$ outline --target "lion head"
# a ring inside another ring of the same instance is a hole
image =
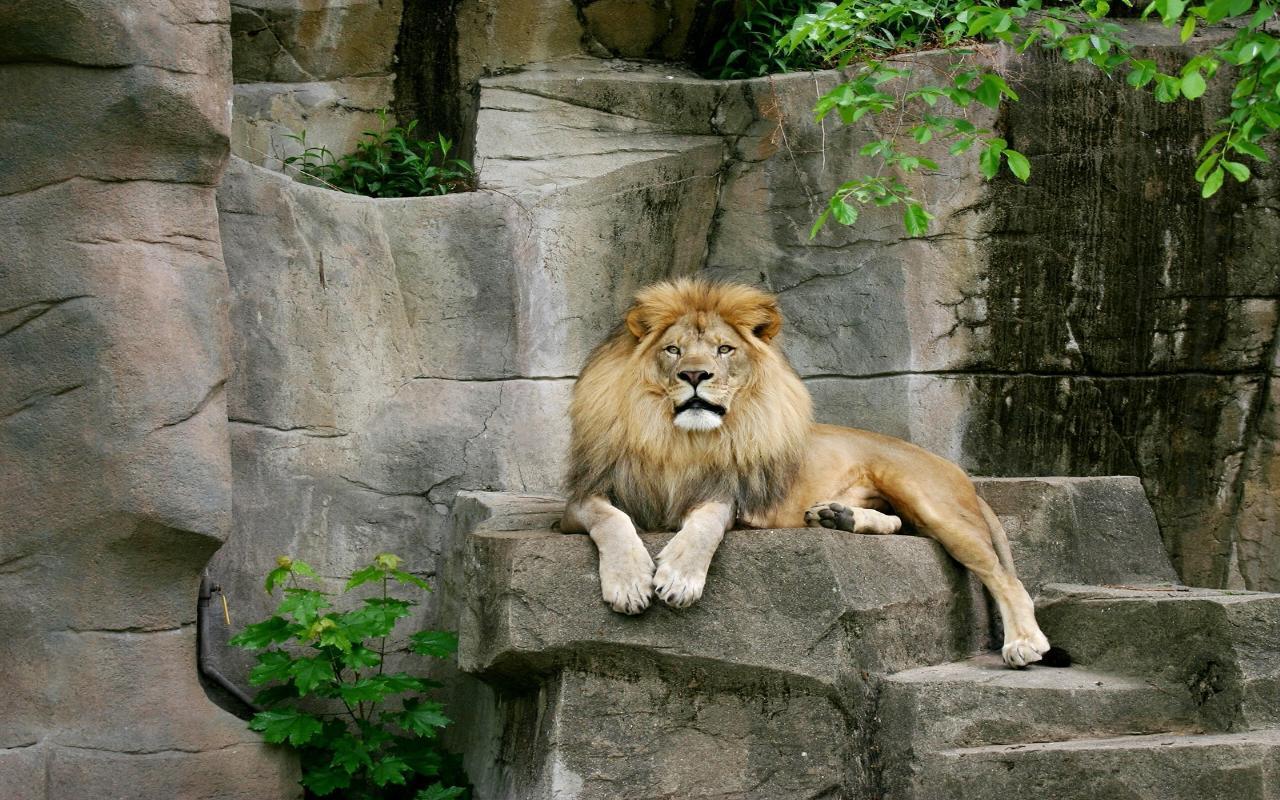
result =
[[[672,528],[693,504],[715,499],[736,502],[740,515],[767,510],[784,496],[799,462],[812,424],[810,395],[775,342],[783,322],[774,297],[749,286],[680,279],[642,289],[619,327],[591,354],[576,384],[571,408],[572,436],[568,490],[575,499],[597,494],[606,496],[644,529]]]

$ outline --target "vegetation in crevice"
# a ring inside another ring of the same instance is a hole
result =
[[[299,180],[344,192],[378,198],[395,198],[440,195],[472,189],[473,168],[467,161],[450,156],[454,144],[441,133],[433,139],[415,139],[417,120],[403,127],[390,125],[387,110],[378,111],[381,129],[364,131],[353,152],[337,157],[324,145],[312,146],[306,142],[306,131],[287,136],[303,147],[301,152],[283,159],[286,170],[292,169]]]

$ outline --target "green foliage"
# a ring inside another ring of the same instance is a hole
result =
[[[249,678],[253,686],[266,686],[254,698],[264,709],[249,722],[268,742],[286,744],[299,750],[303,769],[302,782],[312,796],[336,796],[349,800],[408,798],[415,800],[457,800],[466,796],[466,789],[453,785],[447,774],[452,768],[434,738],[449,722],[440,704],[421,695],[439,684],[404,672],[388,673],[384,669],[387,641],[399,620],[409,615],[416,602],[389,596],[391,584],[429,590],[427,582],[401,569],[398,556],[380,553],[371,565],[353,573],[343,592],[370,583],[380,584],[381,592],[346,612],[336,611],[328,593],[299,585],[299,578],[316,576],[306,563],[282,557],[264,582],[269,595],[280,587],[282,597],[273,616],[247,627],[229,643],[259,653]],[[424,629],[409,636],[410,648],[416,654],[444,659],[457,649],[455,634]]]
[[[304,147],[302,153],[284,158],[284,164],[297,170],[299,178],[345,192],[373,197],[388,198],[440,195],[469,189],[473,173],[471,165],[464,160],[448,157],[453,143],[441,134],[433,140],[414,139],[416,120],[403,127],[389,126],[386,109],[378,112],[381,123],[380,131],[364,131],[354,152],[336,158],[326,146],[307,146],[305,129],[300,135],[287,135]],[[279,567],[266,578],[270,590],[274,576],[281,572]]]
[[[912,71],[891,58],[896,54],[925,47],[949,47],[959,55],[974,52],[966,47],[977,42],[999,42],[1021,53],[1034,46],[1059,53],[1066,62],[1088,62],[1108,74],[1124,74],[1128,86],[1150,92],[1162,103],[1201,98],[1220,71],[1234,81],[1229,112],[1199,152],[1195,176],[1206,199],[1219,191],[1227,175],[1242,183],[1253,175],[1246,161],[1269,161],[1261,143],[1280,127],[1280,40],[1273,33],[1277,7],[1273,0],[1212,0],[1195,6],[1188,0],[1150,0],[1141,16],[1157,16],[1166,27],[1177,27],[1184,43],[1203,25],[1231,24],[1230,36],[1185,61],[1177,70],[1165,74],[1154,61],[1136,56],[1121,27],[1104,19],[1111,9],[1107,0],[1067,0],[1046,7],[1041,0],[847,0],[821,3],[813,12],[799,15],[790,30],[778,39],[775,48],[785,53],[822,54],[828,62],[854,68],[853,78],[819,98],[814,110],[819,120],[834,110],[849,125],[870,114],[912,121],[909,132],[886,123],[875,126],[894,134],[862,149],[862,155],[879,159],[878,171],[841,185],[811,230],[811,238],[831,219],[850,225],[858,218],[856,205],[904,205],[903,224],[911,236],[926,234],[930,217],[900,178],[920,169],[937,169],[930,160],[900,151],[892,142],[906,132],[920,145],[935,139],[950,141],[949,153],[954,156],[976,148],[981,175],[990,180],[1004,167],[1018,180],[1029,180],[1031,162],[990,129],[978,128],[967,117],[976,105],[998,110],[1001,103],[1019,98],[996,71],[958,63],[939,83],[906,82]],[[884,85],[891,82],[916,88],[894,92]]]
[[[741,0],[741,7],[722,37],[712,47],[704,73],[710,77],[721,79],[752,78],[774,73],[828,68],[831,64],[817,42],[800,42],[795,48],[783,49],[777,45],[790,31],[799,15],[816,10],[817,0]],[[737,6],[736,0],[716,0],[715,6]]]

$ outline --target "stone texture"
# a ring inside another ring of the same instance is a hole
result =
[[[554,497],[477,492],[459,494],[445,545],[443,621],[458,619],[460,647],[450,706],[462,714],[451,741],[462,747],[480,798],[735,797],[747,798],[878,797],[901,799],[1002,796],[1031,785],[1051,797],[1112,797],[1272,797],[1275,709],[1276,594],[1214,592],[1151,582],[1173,574],[1136,478],[1039,479],[978,481],[981,491],[1009,526],[1015,559],[1032,580],[1051,581],[1058,575],[1125,576],[1160,588],[1046,586],[1039,612],[1050,639],[1069,650],[1083,666],[1008,670],[995,653],[966,657],[990,645],[986,607],[974,582],[926,538],[848,535],[824,530],[730,531],[713,562],[704,598],[685,611],[657,605],[638,617],[619,617],[600,603],[594,546],[586,538],[553,531],[562,503]],[[646,548],[655,553],[670,535],[645,534]]]
[[[979,494],[997,511],[1011,544],[1019,554],[1017,569],[1020,579],[1034,596],[1046,582],[1094,584],[1163,581],[1172,582],[1177,579],[1161,546],[1157,523],[1137,478],[1114,476],[1091,478],[975,478]]]
[[[19,2],[0,8],[1,30],[0,73],[6,110],[0,128],[13,156],[0,169],[0,419],[0,514],[6,521],[0,548],[0,669],[7,678],[0,704],[0,770],[5,788],[32,798],[109,797],[164,798],[297,797],[297,765],[288,754],[269,747],[206,698],[196,676],[194,599],[201,570],[231,529],[231,475],[225,385],[231,367],[227,349],[227,287],[212,186],[220,177],[227,151],[230,76],[226,7],[219,3],[69,3],[56,6]]]
[[[1199,722],[1210,730],[1242,730],[1280,723],[1280,668],[1272,648],[1280,638],[1280,595],[1234,591],[1220,591],[1173,586],[1089,587],[1050,585],[1038,603],[1038,616],[1047,635],[1081,663],[1097,668],[1139,674],[1195,701]]]
[[[1062,800],[1095,800],[1099,798],[1123,797],[1138,800],[1272,800],[1280,796],[1275,770],[1280,760],[1280,731],[1210,736],[1140,736],[1061,743],[1013,745],[950,751],[931,765],[931,771],[912,796],[920,800],[1004,798],[1031,784],[1053,787],[1053,797]]]
[[[286,81],[291,82],[324,80],[390,73],[401,12],[401,0],[321,0],[317,2],[299,2],[295,0],[236,0],[232,8],[231,28],[234,78],[237,83]]]
[[[353,151],[364,130],[380,130],[382,124],[377,112],[390,107],[392,100],[392,78],[388,76],[371,76],[320,82],[292,83],[255,83],[237,84],[234,88],[232,131],[232,153],[251,163],[286,172],[282,160],[303,151],[302,144],[288,137],[304,135],[309,146],[324,145],[337,157]]]

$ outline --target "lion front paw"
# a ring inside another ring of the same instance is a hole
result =
[[[1002,649],[1002,657],[1006,664],[1013,668],[1022,668],[1032,663],[1040,661],[1044,653],[1050,650],[1049,642],[1043,634],[1038,631],[1032,636],[1010,639],[1005,642]]]
[[[690,606],[702,596],[711,559],[702,557],[695,549],[684,546],[674,539],[657,556],[658,567],[653,578],[653,587],[659,598],[672,607],[683,608]]]
[[[601,553],[599,570],[602,598],[615,612],[632,615],[641,613],[650,605],[652,594],[653,561],[643,546],[638,543],[618,553],[609,555]]]

